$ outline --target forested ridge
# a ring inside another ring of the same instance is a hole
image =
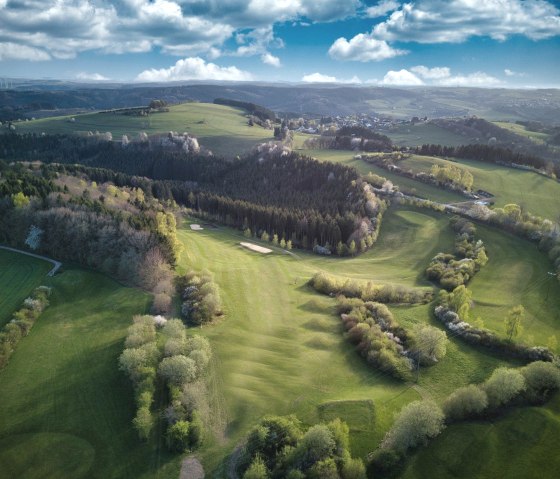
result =
[[[56,170],[87,173],[92,181],[111,181],[118,185],[140,187],[144,192],[161,200],[173,200],[194,209],[199,215],[236,227],[251,230],[252,234],[260,236],[263,232],[293,241],[294,246],[305,248],[324,245],[333,250],[341,242],[350,246],[352,241],[363,250],[371,245],[372,241],[365,241],[377,228],[377,216],[382,208],[381,203],[361,180],[355,169],[345,166],[325,163],[293,153],[265,154],[258,152],[243,158],[228,160],[215,157],[181,153],[145,143],[134,144],[124,148],[118,143],[66,136],[4,135],[0,140],[0,152],[10,159],[64,164],[69,166]],[[92,170],[71,166],[76,163],[104,170]]]

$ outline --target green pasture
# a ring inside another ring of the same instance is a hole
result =
[[[50,305],[39,319],[28,336],[22,339],[9,363],[0,373],[0,479],[69,478],[178,478],[178,457],[170,457],[163,446],[154,442],[142,444],[131,424],[135,412],[132,387],[126,377],[118,369],[117,359],[122,350],[127,328],[133,315],[145,311],[149,302],[149,296],[137,290],[123,287],[102,275],[66,266],[65,271],[48,280],[47,285],[54,287]]]
[[[412,147],[419,146],[423,144],[438,144],[452,146],[457,146],[472,143],[472,140],[467,137],[463,136],[431,123],[418,123],[414,124],[400,124],[390,129],[380,131],[389,137],[395,145]]]
[[[19,308],[26,297],[28,297],[32,290],[38,286],[45,283],[47,274],[53,266],[46,261],[0,249],[0,327],[10,320],[13,313]]]
[[[464,201],[466,199],[462,195],[449,191],[409,178],[390,172],[373,164],[354,158],[359,152],[339,150],[312,150],[302,149],[300,153],[311,156],[318,159],[318,160],[344,164],[348,166],[356,168],[360,174],[365,175],[370,172],[384,177],[400,187],[400,189],[403,193],[424,198],[443,203],[452,203]]]
[[[530,131],[523,125],[510,122],[496,121],[493,123],[501,128],[505,129],[520,136],[524,137],[535,142],[535,143],[542,144],[548,141],[550,137],[548,133]]]
[[[471,172],[474,178],[474,184],[473,189],[482,189],[495,195],[495,205],[501,207],[509,203],[515,203],[520,205],[530,212],[534,214],[556,220],[560,212],[560,183],[547,177],[528,171],[510,168],[504,166],[472,160],[458,160],[454,161],[438,158],[416,155],[412,155],[411,157],[400,162],[401,167],[409,168],[415,171],[429,172],[433,164],[444,165],[454,164]]]
[[[47,118],[17,123],[15,132],[24,133],[33,132],[39,134],[43,132],[50,134],[82,134],[90,131],[111,132],[115,141],[119,141],[124,133],[133,139],[141,132],[145,132],[149,135],[173,131],[181,133],[187,132],[197,137],[201,145],[211,150],[217,155],[232,156],[248,151],[257,143],[273,139],[272,131],[258,126],[248,127],[246,113],[242,110],[226,106],[204,103],[185,103],[168,107],[170,112],[153,113],[146,117],[124,115],[112,112],[98,113],[89,113],[71,116]]]

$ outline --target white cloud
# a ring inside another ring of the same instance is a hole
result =
[[[351,60],[364,62],[373,61],[378,61],[406,54],[406,51],[392,48],[387,42],[373,38],[370,34],[358,34],[349,41],[343,37],[337,39],[329,49],[329,55],[333,58],[339,60]]]
[[[465,86],[482,87],[498,86],[502,84],[500,80],[483,72],[476,72],[471,74],[452,76],[438,80],[437,84],[443,86],[456,86],[461,87]]]
[[[0,61],[5,60],[17,60],[40,61],[50,60],[51,58],[49,54],[43,50],[36,48],[9,42],[0,43]]]
[[[80,80],[95,81],[106,81],[110,80],[109,78],[102,75],[98,73],[93,73],[81,72],[76,75],[76,79]]]
[[[381,0],[377,5],[370,7],[366,9],[366,16],[370,18],[375,18],[383,16],[390,12],[395,10],[400,7],[400,3],[394,0]]]
[[[384,78],[378,84],[385,85],[419,86],[421,85],[440,86],[475,87],[490,87],[503,85],[500,80],[483,72],[476,72],[465,75],[464,74],[452,75],[449,67],[441,67],[429,68],[420,65],[410,68],[410,70],[404,69],[397,71],[388,71]]]
[[[509,77],[522,77],[526,76],[526,74],[522,72],[516,72],[506,68],[504,71],[505,75]]]
[[[157,82],[174,81],[197,80],[236,81],[248,81],[253,79],[252,75],[248,72],[241,70],[234,66],[224,67],[219,66],[213,63],[205,62],[201,57],[191,57],[179,60],[172,66],[166,69],[152,69],[143,71],[136,77],[136,81],[143,82]]]
[[[417,86],[423,85],[425,83],[423,81],[411,72],[405,69],[400,69],[402,70],[396,71],[391,70],[387,72],[380,84],[385,85]]]
[[[462,42],[473,36],[485,36],[498,40],[504,40],[513,35],[523,35],[534,40],[544,39],[560,34],[560,12],[554,4],[544,0],[535,0],[529,1],[517,0],[418,0],[413,3],[406,3],[385,21],[375,26],[372,33],[375,38],[391,41],[411,41],[425,43]]]
[[[279,58],[267,52],[261,56],[261,61],[266,64],[272,66],[276,67],[280,67],[281,66],[281,62]]]
[[[332,83],[355,84],[360,84],[363,82],[356,76],[351,77],[353,78],[347,79],[340,79],[336,77],[323,74],[317,72],[310,74],[302,76],[302,81],[308,83]]]
[[[437,79],[446,78],[450,76],[450,69],[447,67],[438,67],[430,68],[420,65],[413,67],[410,70],[425,79]]]

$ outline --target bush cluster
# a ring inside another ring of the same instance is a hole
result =
[[[431,261],[426,271],[428,279],[438,281],[442,287],[450,291],[460,285],[465,284],[487,263],[488,259],[484,245],[482,241],[475,239],[476,229],[473,223],[465,219],[455,215],[451,220],[451,225],[456,232],[455,245],[455,249],[454,254],[442,253],[438,253]]]
[[[410,346],[413,341],[407,331],[396,322],[388,308],[381,303],[367,302],[357,299],[348,299],[344,297],[338,297],[337,310],[343,322],[347,337],[351,343],[355,345],[357,350],[368,362],[381,370],[389,373],[398,378],[407,379],[414,364],[410,357]]]
[[[333,296],[337,295],[341,295],[352,298],[357,298],[367,301],[371,301],[385,303],[408,303],[412,304],[421,303],[426,303],[432,300],[433,294],[431,290],[415,288],[409,288],[399,285],[377,285],[370,281],[362,281],[341,278],[322,272],[317,272],[311,279],[309,283],[314,289],[320,293]]]
[[[162,317],[142,316],[135,316],[125,342],[125,349],[119,359],[120,367],[130,378],[134,386],[137,411],[133,423],[141,438],[147,439],[155,425],[156,419],[153,409],[156,378],[160,378],[169,390],[169,404],[165,405],[160,404],[165,410],[164,415],[167,425],[166,441],[170,450],[178,452],[197,448],[202,442],[204,430],[201,410],[205,407],[206,389],[204,379],[211,356],[211,349],[207,340],[201,336],[188,336],[184,325],[180,319],[166,320]]]
[[[214,282],[210,272],[204,271],[199,273],[191,270],[185,275],[178,279],[178,288],[183,301],[181,309],[181,313],[184,319],[197,325],[207,324],[223,314],[219,286]]]
[[[48,298],[51,293],[51,288],[44,286],[38,286],[29,297],[25,299],[21,308],[13,314],[13,318],[0,331],[0,370],[7,364],[17,345],[23,337],[28,335],[34,324],[49,303]]]
[[[361,460],[351,458],[349,450],[349,428],[345,423],[337,419],[327,424],[317,424],[305,430],[299,420],[294,416],[281,417],[270,416],[264,418],[249,434],[239,465],[239,471],[244,479],[268,478],[317,479],[323,478],[342,479],[365,479],[365,469]]]

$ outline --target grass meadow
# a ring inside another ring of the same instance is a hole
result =
[[[103,275],[65,266],[65,271],[52,278],[40,278],[38,282],[54,287],[50,305],[36,323],[30,334],[21,341],[10,362],[0,373],[0,478],[52,479],[67,478],[177,478],[179,468],[178,458],[167,454],[162,444],[140,442],[131,424],[134,415],[133,392],[129,381],[118,369],[117,359],[122,351],[124,338],[132,316],[147,309],[151,297],[137,290],[123,287]],[[17,264],[21,255],[11,253],[12,265]]]
[[[31,293],[33,289],[45,282],[46,274],[52,269],[52,265],[46,261],[0,249],[0,328],[11,319],[11,315],[20,307],[26,297]]]
[[[39,119],[16,124],[16,132],[23,133],[72,134],[85,133],[89,131],[111,132],[115,141],[119,141],[124,134],[133,139],[141,132],[145,132],[149,135],[175,131],[180,133],[187,132],[198,138],[200,144],[218,155],[229,157],[248,151],[257,143],[273,139],[273,132],[258,126],[248,127],[246,113],[242,110],[226,106],[204,103],[184,103],[169,107],[169,112],[154,113],[146,117],[122,115],[110,112],[102,113],[89,113],[77,115]],[[75,118],[72,123],[69,118]]]

